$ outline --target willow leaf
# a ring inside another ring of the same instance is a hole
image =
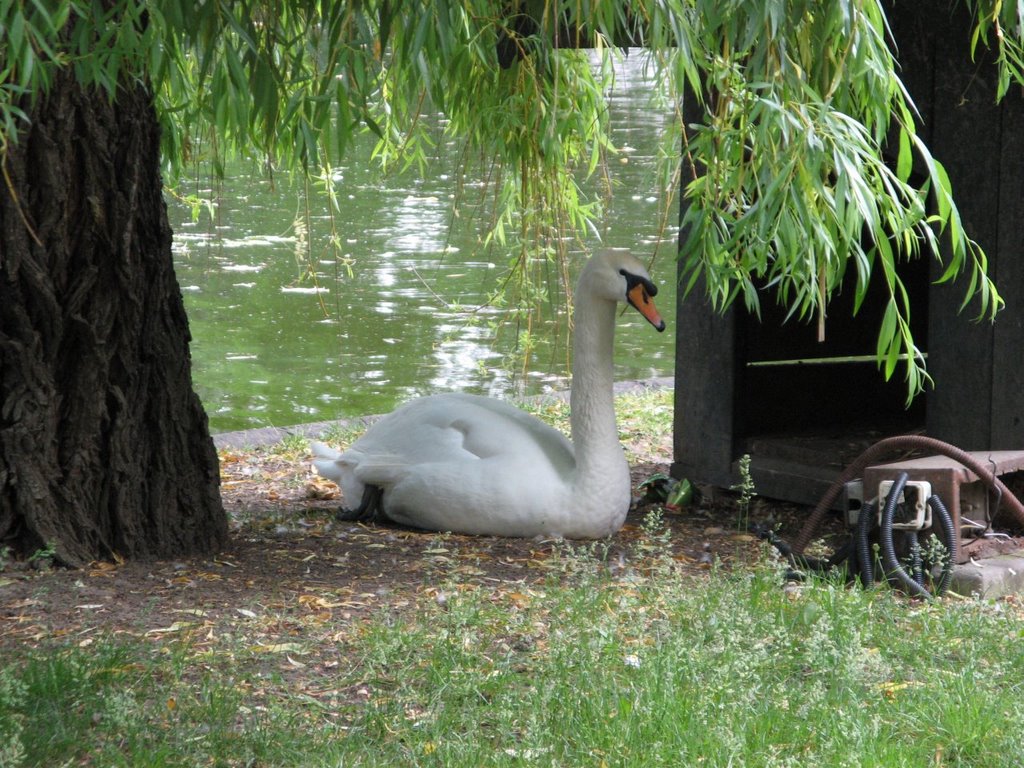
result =
[[[900,129],[898,133],[899,147],[897,165],[897,178],[902,182],[908,182],[913,168],[913,157],[910,139],[907,129]]]

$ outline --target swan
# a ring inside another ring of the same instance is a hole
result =
[[[608,249],[596,252],[582,268],[576,287],[571,394],[571,442],[560,432],[503,400],[461,393],[438,394],[414,399],[381,419],[342,453],[318,442],[311,445],[317,472],[340,485],[346,501],[362,500],[357,510],[342,510],[342,519],[375,519],[378,514],[396,523],[420,529],[469,534],[521,537],[600,538],[620,530],[631,503],[631,482],[627,460],[619,442],[614,409],[612,352],[617,302],[625,302],[637,309],[660,333],[666,327],[652,300],[658,291],[641,262],[623,250]]]

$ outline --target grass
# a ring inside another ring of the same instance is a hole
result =
[[[859,592],[825,580],[785,590],[770,559],[743,573],[713,571],[703,578],[682,575],[660,551],[654,530],[648,560],[638,569],[622,573],[601,560],[601,545],[563,548],[558,573],[541,587],[509,592],[450,582],[401,612],[384,611],[339,640],[337,666],[304,675],[301,683],[248,661],[241,639],[215,655],[195,652],[187,643],[169,647],[108,638],[86,647],[72,643],[7,659],[0,673],[0,766],[381,766],[408,765],[469,766],[740,766],[1018,766],[1024,756],[1020,671],[1024,662],[1021,621],[1010,605],[965,601],[919,604],[886,592]]]
[[[779,563],[768,554],[740,569],[713,568],[696,575],[673,558],[669,530],[652,514],[642,526],[644,540],[629,564],[607,559],[605,543],[560,546],[545,579],[531,585],[460,579],[459,571],[424,562],[425,588],[404,605],[390,606],[358,621],[300,626],[269,604],[258,606],[268,622],[282,625],[278,646],[255,645],[244,624],[215,638],[181,633],[66,637],[41,647],[7,651],[0,661],[0,768],[39,766],[179,766],[355,768],[361,766],[957,766],[1018,766],[1024,763],[1023,618],[1019,601],[940,600],[924,605],[883,589],[863,592],[826,579],[784,588]],[[670,439],[669,401],[665,393],[647,393],[619,403],[621,429],[633,445]],[[564,422],[565,407],[553,402],[540,405],[543,417]],[[295,440],[277,448],[282,456],[301,455],[305,447]],[[423,555],[457,546],[442,537]]]

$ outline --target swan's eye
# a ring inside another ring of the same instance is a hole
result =
[[[633,274],[621,268],[620,273],[625,279],[627,284],[625,300],[642,314],[659,332],[664,330],[665,324],[650,298],[657,294],[657,287],[650,279]]]
[[[638,285],[642,285],[647,296],[653,297],[657,295],[658,289],[656,285],[650,280],[627,271],[624,267],[618,271],[626,280],[627,286],[627,296]]]

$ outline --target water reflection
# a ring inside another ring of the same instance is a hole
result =
[[[451,225],[456,148],[444,148],[423,180],[410,175],[381,179],[368,160],[368,144],[333,172],[343,206],[333,220],[321,211],[304,211],[295,192],[239,170],[218,190],[216,219],[193,223],[185,205],[170,201],[175,262],[190,318],[195,379],[215,431],[334,418],[386,411],[413,395],[461,389],[504,397],[514,391],[535,392],[565,384],[567,355],[552,339],[564,337],[564,322],[545,312],[546,326],[531,329],[538,346],[531,373],[516,378],[502,366],[510,350],[496,345],[493,322],[502,316],[498,309],[481,307],[503,279],[502,251],[482,248],[476,228]],[[614,138],[623,151],[610,160],[611,193],[599,235],[605,245],[631,247],[642,259],[650,256],[658,244],[665,203],[655,179],[656,129],[670,114],[649,104],[650,90],[642,84],[642,57],[633,54],[619,66],[611,101]],[[616,353],[617,377],[624,379],[671,373],[673,352],[670,334],[655,335],[640,317],[629,312],[620,319]],[[659,307],[670,322],[673,306],[672,219],[654,271],[660,286]],[[328,245],[333,230],[343,247],[342,259],[336,259]],[[460,196],[477,194],[482,182],[465,181]],[[309,264],[315,265],[315,280],[308,279]]]

